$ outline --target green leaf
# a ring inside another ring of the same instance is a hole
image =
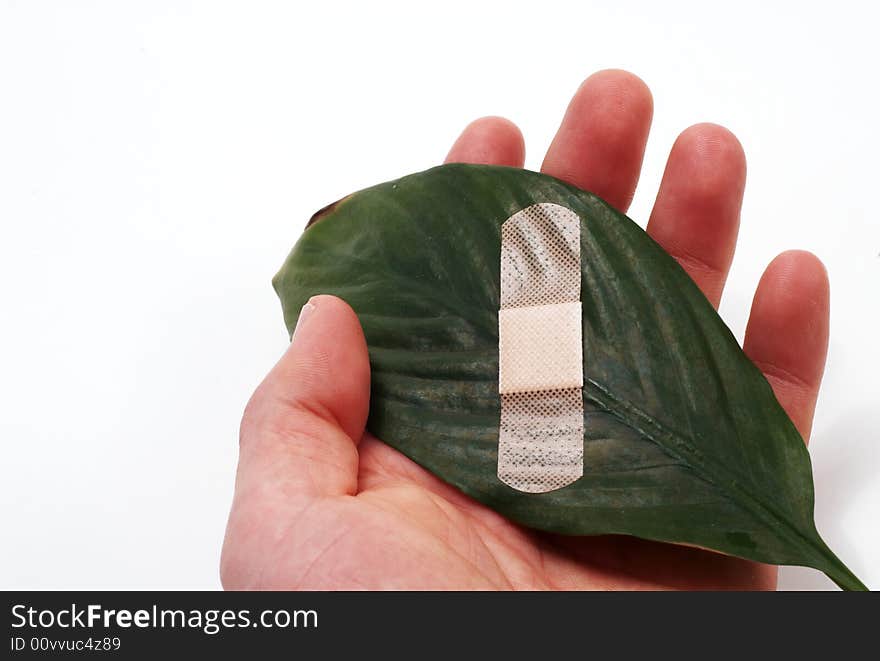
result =
[[[318,293],[339,295],[354,308],[365,330],[372,368],[370,431],[452,485],[513,520],[533,528],[573,535],[621,534],[696,546],[767,563],[816,567],[845,589],[866,589],[820,539],[813,520],[814,497],[809,456],[801,437],[775,398],[771,388],[685,271],[633,222],[596,196],[544,175],[518,169],[455,164],[438,167],[350,195],[316,214],[274,280],[289,331],[294,328],[300,307]],[[500,407],[498,388],[498,337],[500,225],[518,210],[545,201],[573,209],[581,218],[585,438],[583,477],[567,487],[541,494],[521,493],[500,482],[496,474]]]

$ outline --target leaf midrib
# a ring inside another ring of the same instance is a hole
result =
[[[693,440],[677,431],[668,428],[653,417],[625,399],[617,397],[611,390],[592,379],[585,378],[584,390],[588,397],[623,423],[683,463],[737,505],[744,508],[767,525],[777,530],[780,523],[797,548],[803,548],[803,542],[825,560],[825,548],[803,532],[773,506],[753,495],[749,491],[736,486],[744,481],[744,477],[724,468],[723,464],[705,461],[705,455],[696,448]],[[687,450],[686,454],[676,450],[656,435],[650,434],[639,421],[648,423],[664,437],[673,439]],[[722,478],[726,475],[734,477],[733,482]]]

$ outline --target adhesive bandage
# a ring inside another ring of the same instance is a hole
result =
[[[558,204],[542,203],[522,209],[503,223],[501,231],[501,301],[499,313],[499,388],[501,407],[498,458],[498,478],[518,491],[537,493],[551,491],[572,483],[583,475],[583,354],[580,291],[580,218],[572,211]]]

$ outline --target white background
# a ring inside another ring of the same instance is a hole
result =
[[[877,17],[867,2],[774,3],[577,2],[423,3],[249,2],[0,2],[0,290],[2,297],[0,380],[0,588],[218,588],[218,557],[233,484],[239,418],[249,394],[286,345],[285,329],[270,281],[312,211],[354,190],[439,163],[464,124],[480,115],[503,114],[518,123],[527,135],[527,167],[537,169],[571,95],[584,77],[599,68],[622,67],[641,75],[655,93],[655,120],[632,216],[644,226],[669,148],[680,129],[701,120],[725,124],[741,138],[748,156],[749,174],[739,247],[721,312],[741,339],[752,292],[766,263],[784,248],[809,248],[826,261],[832,282],[832,333],[829,363],[810,447],[815,467],[818,527],[830,545],[869,586],[880,589],[880,342],[880,229],[874,200],[878,177]],[[785,568],[780,583],[783,588],[827,588],[832,584],[813,570]]]

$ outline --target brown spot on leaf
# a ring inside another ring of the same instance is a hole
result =
[[[349,198],[350,195],[342,198],[332,203],[327,205],[316,212],[315,212],[306,225],[306,229],[321,220],[328,215],[342,202]]]

